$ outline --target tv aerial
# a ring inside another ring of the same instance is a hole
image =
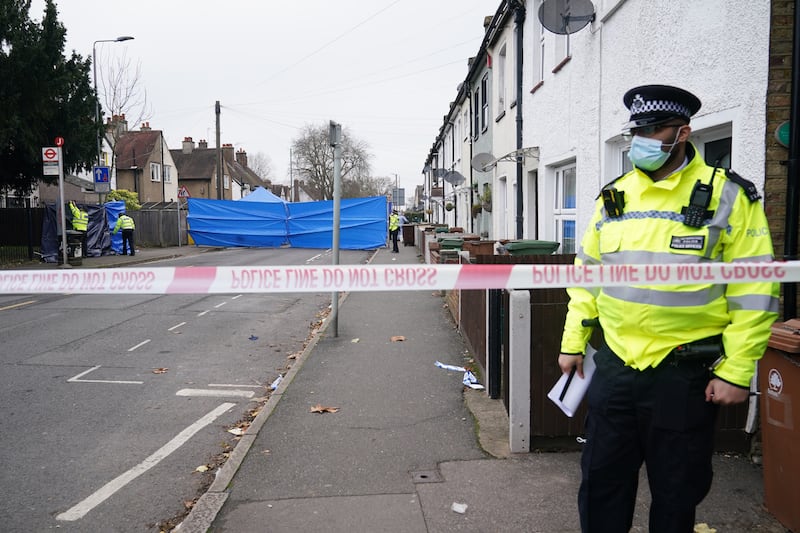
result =
[[[564,35],[568,35],[576,32],[580,30],[590,23],[594,21],[596,16],[593,4],[590,0],[545,0],[540,7],[538,11],[538,19],[547,30],[553,33]]]

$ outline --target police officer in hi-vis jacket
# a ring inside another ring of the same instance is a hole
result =
[[[757,360],[763,356],[778,309],[779,285],[763,281],[727,285],[703,284],[647,285],[568,289],[570,299],[558,360],[561,371],[582,373],[583,357],[592,329],[581,321],[597,318],[606,342],[595,354],[596,369],[587,393],[586,441],[581,458],[582,480],[577,501],[583,532],[607,533],[626,532],[631,529],[641,464],[645,463],[652,497],[649,520],[651,532],[693,532],[696,507],[711,489],[714,427],[719,406],[746,402]],[[690,118],[701,108],[701,101],[688,91],[672,86],[648,85],[631,89],[622,98],[631,115],[626,132],[632,136],[629,157],[635,168],[602,188],[577,254],[575,265],[624,265],[628,264],[699,265],[709,262],[760,262],[773,260],[773,248],[765,215],[756,186],[731,171],[707,163],[690,140]]]

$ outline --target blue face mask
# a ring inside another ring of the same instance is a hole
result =
[[[661,140],[644,137],[636,135],[633,138],[628,156],[631,162],[637,167],[647,171],[654,171],[662,167],[671,154],[673,149],[677,142],[673,142],[670,146],[670,151],[666,152],[662,151],[662,142]],[[680,133],[680,130],[676,136],[676,140]]]

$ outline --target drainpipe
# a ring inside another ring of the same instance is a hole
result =
[[[794,28],[792,52],[792,76],[789,153],[787,179],[785,234],[784,251],[784,259],[789,261],[797,259],[798,237],[798,204],[800,204],[800,189],[798,185],[798,158],[800,154],[800,0],[796,0],[794,4]],[[796,317],[797,309],[797,288],[796,283],[786,283],[784,287],[784,319],[788,320]]]
[[[523,3],[518,0],[515,2],[516,48],[515,58],[516,66],[516,148],[519,152],[523,147],[522,87],[523,69],[523,25],[525,18],[526,11]],[[516,181],[517,185],[516,198],[516,239],[523,239],[523,223],[524,219],[523,212],[524,207],[523,186],[523,171],[524,157],[518,152],[516,160]]]

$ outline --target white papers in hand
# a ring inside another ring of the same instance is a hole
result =
[[[583,371],[584,377],[580,378],[576,372],[572,377],[570,374],[564,373],[548,393],[547,397],[552,401],[569,417],[573,417],[579,406],[585,394],[596,367],[594,361],[594,355],[596,351],[591,345],[587,345],[586,352],[583,363]]]

